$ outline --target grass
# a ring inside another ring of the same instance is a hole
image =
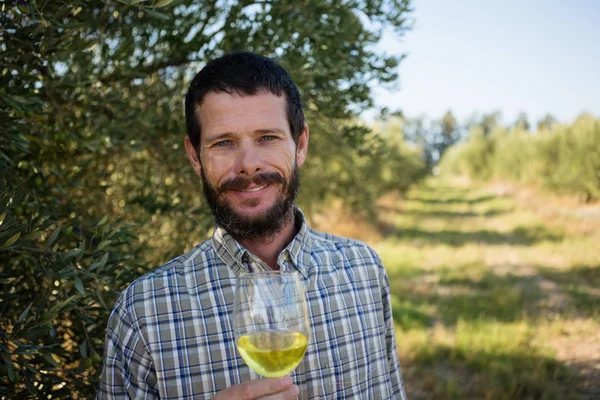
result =
[[[581,220],[576,204],[567,209],[558,199],[528,197],[525,202],[516,195],[500,196],[489,190],[433,179],[412,191],[405,199],[389,197],[381,201],[376,234],[370,233],[368,240],[377,250],[385,263],[390,282],[398,345],[408,397],[412,399],[583,399],[600,398],[600,230],[600,218]],[[363,232],[368,230],[361,221],[355,225]],[[353,236],[347,222],[345,235]],[[560,213],[551,212],[560,205]]]

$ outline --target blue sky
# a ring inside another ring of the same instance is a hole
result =
[[[600,117],[600,1],[515,0],[455,0],[413,0],[415,27],[400,38],[387,31],[379,47],[388,53],[394,54],[407,53],[407,57],[399,67],[400,78],[397,91],[375,88],[375,96],[378,105],[403,110],[408,117],[415,117],[422,114],[430,118],[440,118],[449,108],[460,121],[464,121],[474,113],[501,110],[504,123],[512,123],[520,111],[526,112],[531,123],[549,112],[561,121],[570,122],[584,110]]]

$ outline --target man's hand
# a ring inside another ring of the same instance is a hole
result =
[[[299,392],[299,388],[293,384],[292,379],[288,376],[281,378],[268,378],[249,381],[238,385],[232,386],[218,393],[212,400],[293,400],[297,399]]]

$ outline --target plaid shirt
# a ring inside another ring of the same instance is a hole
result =
[[[260,377],[247,367],[236,349],[233,328],[233,308],[235,277],[240,274],[269,269],[267,265],[239,244],[224,229],[216,227],[212,238],[200,244],[187,253],[133,282],[120,296],[109,320],[105,346],[105,359],[97,399],[208,399],[227,387]],[[306,289],[311,328],[308,348],[301,363],[291,376],[300,389],[300,399],[406,399],[396,347],[387,276],[379,257],[371,248],[360,242],[314,231],[308,228],[300,211],[296,209],[296,221],[300,228],[299,232],[278,257],[280,270],[299,270]]]

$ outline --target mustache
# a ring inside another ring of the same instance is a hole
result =
[[[258,174],[251,178],[242,176],[235,177],[228,180],[224,182],[219,186],[217,190],[219,194],[221,194],[231,190],[241,191],[246,189],[253,183],[259,186],[278,183],[283,184],[285,183],[285,179],[279,174],[275,172],[267,172]]]

